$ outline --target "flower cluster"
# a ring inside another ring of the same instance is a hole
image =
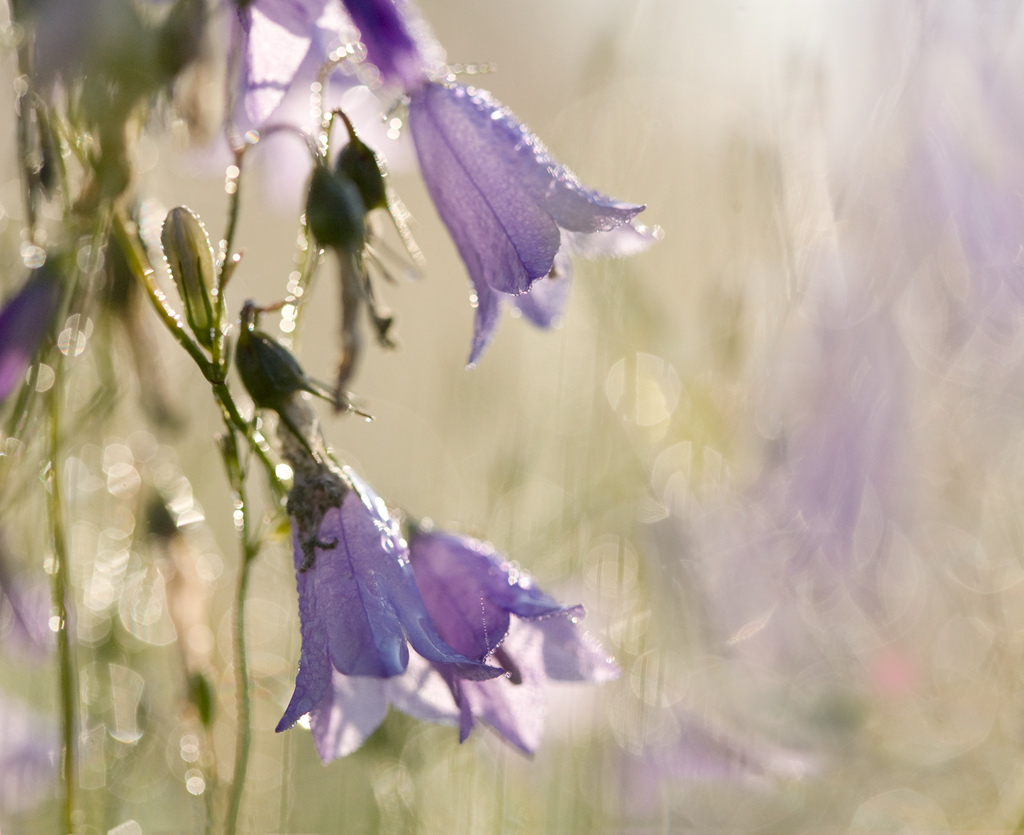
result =
[[[535,587],[529,579],[488,546],[467,537],[415,529],[410,546],[403,537],[397,520],[380,497],[349,467],[339,471],[329,464],[315,465],[296,448],[297,477],[289,498],[303,647],[294,692],[276,730],[283,731],[307,714],[319,755],[326,761],[354,752],[385,717],[389,703],[419,720],[460,724],[460,740],[466,739],[478,718],[498,731],[508,742],[527,754],[535,751],[543,724],[543,692],[548,680],[605,682],[619,674],[616,666],[593,640],[575,628],[583,607],[564,607]]]
[[[322,67],[330,54],[352,57],[344,48],[328,54],[327,45],[358,35],[374,80],[403,95],[408,108],[408,121],[424,181],[469,273],[476,321],[468,363],[475,365],[493,337],[504,307],[512,303],[535,325],[547,328],[559,318],[567,301],[572,256],[623,256],[641,251],[657,239],[657,231],[631,225],[644,206],[618,201],[583,186],[571,171],[553,159],[541,141],[506,108],[485,91],[459,84],[438,57],[444,55],[411,5],[401,0],[307,0],[303,3],[266,0],[239,11],[239,32],[243,61],[238,98],[244,105],[244,123],[267,124],[288,91],[312,82],[312,69]],[[351,85],[353,75],[334,74],[341,84]]]
[[[457,723],[462,741],[481,720],[525,754],[536,750],[543,722],[543,692],[548,680],[605,681],[619,672],[599,646],[575,627],[583,608],[561,606],[487,545],[469,538],[416,527],[408,544],[388,506],[350,469],[336,467],[317,437],[314,417],[299,392],[323,393],[274,339],[253,329],[255,307],[248,304],[235,358],[255,405],[279,412],[281,447],[297,475],[289,499],[302,635],[301,659],[294,692],[277,728],[280,732],[307,715],[319,753],[324,761],[353,752],[382,721],[389,704],[423,720]],[[492,338],[503,308],[511,303],[536,325],[548,327],[560,316],[568,295],[572,255],[622,255],[643,250],[656,236],[631,224],[644,207],[615,200],[583,186],[512,113],[483,91],[456,84],[425,24],[405,0],[266,0],[239,4],[236,31],[239,60],[236,126],[280,124],[279,108],[290,91],[317,79],[345,87],[359,81],[402,95],[425,184],[469,272],[477,315],[469,362],[475,364]],[[334,400],[337,408],[351,408],[344,386],[354,372],[359,346],[359,311],[366,305],[384,345],[391,319],[377,311],[363,255],[373,236],[366,218],[373,209],[394,207],[383,160],[359,139],[350,118],[341,112],[349,138],[333,165],[317,140],[305,216],[315,244],[333,252],[342,267],[342,351]]]

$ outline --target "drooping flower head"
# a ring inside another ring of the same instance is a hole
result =
[[[44,265],[34,271],[21,289],[0,308],[0,404],[14,390],[21,381],[32,358],[49,329],[59,301],[59,286],[51,266]]]
[[[283,731],[308,712],[314,724],[330,706],[332,669],[346,676],[386,678],[402,675],[409,663],[408,643],[426,660],[453,665],[461,675],[471,679],[497,676],[500,671],[456,651],[440,638],[413,579],[407,546],[382,499],[352,471],[346,468],[347,486],[327,468],[314,483],[298,477],[288,503],[292,518],[302,640],[301,656],[294,694],[276,730]]]
[[[426,83],[411,92],[409,111],[410,125],[424,180],[440,215],[449,230],[470,275],[476,295],[476,323],[469,363],[476,363],[492,336],[505,299],[533,291],[538,281],[552,275],[557,257],[574,253],[618,255],[636,251],[653,241],[653,236],[633,228],[629,223],[645,206],[625,203],[584,187],[572,172],[555,161],[535,135],[487,92],[456,84]],[[543,312],[532,319],[541,324],[554,318],[565,298],[540,301]]]
[[[486,722],[522,752],[532,754],[539,742],[544,720],[544,690],[548,680],[605,682],[618,676],[618,668],[596,642],[575,626],[584,613],[583,606],[564,606],[533,585],[532,580],[485,543],[468,537],[427,530],[412,536],[411,556],[416,582],[442,639],[470,658],[491,658],[502,666],[507,675],[491,681],[470,681],[451,665],[434,662],[434,667],[448,684],[459,710],[460,741],[467,739],[477,719]]]

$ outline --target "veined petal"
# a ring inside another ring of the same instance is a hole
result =
[[[407,668],[408,650],[403,639],[396,658],[393,649],[395,635],[404,635],[416,651],[427,660],[455,665],[460,675],[472,679],[491,678],[501,674],[501,670],[487,666],[453,650],[439,635],[417,587],[409,561],[408,548],[382,499],[350,469],[345,470],[355,489],[346,495],[340,513],[351,527],[342,532],[352,535],[353,579],[358,572],[359,599],[367,613],[367,625],[379,640],[381,669],[394,672],[372,673],[349,671],[338,665],[338,659],[346,649],[344,635],[335,630],[338,640],[331,642],[331,657],[339,671],[352,675],[396,675]],[[323,540],[330,510],[325,516],[320,535]]]
[[[490,545],[471,538],[447,533],[421,532],[413,538],[411,555],[417,585],[440,634],[448,644],[471,658],[482,659],[499,646],[509,630],[510,614],[529,618],[544,617],[569,611],[533,585],[531,580],[514,569]]]
[[[495,136],[491,130],[482,130],[476,108],[465,87],[430,83],[413,92],[409,109],[410,124],[423,176],[433,200],[460,253],[475,284],[485,283],[502,293],[526,292],[532,281],[549,273],[560,242],[558,227],[550,215],[538,205],[507,161],[507,155],[495,148]]]
[[[315,561],[312,567],[298,575],[300,600],[304,595],[314,600],[326,628],[328,653],[335,668],[346,675],[387,677],[400,674],[408,664],[408,650],[403,629],[388,592],[390,583],[401,583],[405,580],[399,560],[403,558],[375,524],[375,520],[354,492],[345,494],[341,508],[331,508],[324,514],[315,548]],[[391,554],[382,546],[385,541],[391,546]]]
[[[309,52],[316,22],[324,8],[327,0],[257,0],[239,12],[243,48],[240,84],[242,103],[245,114],[254,126],[262,126],[280,104]]]
[[[570,170],[553,159],[544,144],[511,112],[486,91],[453,85],[445,87],[433,84],[434,90],[428,92],[438,119],[459,142],[472,138],[471,149],[461,156],[477,182],[486,182],[486,169],[497,167],[496,160],[504,161],[503,173],[518,182],[559,227],[572,232],[608,231],[627,223],[645,208],[641,205],[625,203],[584,187]]]

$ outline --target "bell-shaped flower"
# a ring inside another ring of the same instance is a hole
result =
[[[416,586],[409,561],[409,550],[383,500],[347,468],[348,488],[326,471],[317,484],[298,484],[289,499],[289,511],[292,516],[302,642],[299,669],[293,696],[277,728],[280,732],[308,713],[314,728],[330,718],[332,671],[351,677],[389,678],[403,674],[409,663],[408,641],[420,656],[434,662],[448,664],[469,679],[493,677],[501,671],[459,653],[441,639]]]
[[[46,265],[35,270],[20,290],[9,299],[0,309],[0,404],[15,389],[22,380],[32,358],[49,329],[59,301],[59,285],[50,266]]]
[[[556,255],[621,255],[644,248],[655,239],[653,234],[631,227],[630,222],[645,206],[621,202],[584,187],[573,173],[553,159],[538,138],[509,111],[484,91],[455,84],[425,83],[410,92],[409,121],[422,172],[432,198],[465,263],[475,290],[477,314],[470,363],[476,363],[494,331],[504,297],[527,293],[556,267]]]
[[[488,545],[470,538],[446,533],[420,531],[412,538],[411,557],[417,584],[440,635],[449,645],[474,660],[490,657],[506,671],[506,676],[490,681],[469,681],[456,666],[434,661],[434,667],[449,686],[459,711],[460,741],[466,740],[477,719],[482,720],[523,753],[532,754],[539,743],[544,721],[544,691],[548,680],[604,682],[615,678],[620,670],[598,644],[575,625],[585,612],[581,606],[563,606],[532,584],[532,580]]]

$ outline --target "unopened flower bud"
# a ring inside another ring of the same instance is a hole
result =
[[[214,260],[212,248],[204,226],[198,217],[185,207],[178,207],[169,212],[163,226],[161,237],[166,262],[184,305],[186,320],[197,339],[204,347],[210,347],[215,337],[215,325],[216,319],[211,295],[214,281]]]
[[[243,308],[241,319],[241,328],[235,353],[235,360],[238,371],[244,385],[255,405],[260,408],[269,408],[280,412],[293,394],[302,390],[319,395],[317,388],[306,376],[294,355],[272,337],[256,329],[255,321],[258,310],[252,302],[247,302]]]
[[[360,251],[364,245],[366,208],[356,183],[346,174],[333,172],[319,162],[314,168],[306,204],[306,216],[307,222],[317,244],[322,247],[330,247],[349,252]]]
[[[367,211],[387,207],[386,192],[384,179],[385,173],[375,152],[358,138],[349,119],[342,112],[341,117],[344,121],[349,135],[349,142],[339,153],[336,163],[336,172],[346,175],[357,187],[365,207]]]

